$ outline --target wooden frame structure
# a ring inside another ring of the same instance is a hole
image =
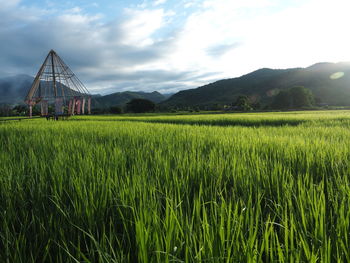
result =
[[[51,50],[39,70],[27,95],[24,102],[29,106],[29,117],[32,118],[32,109],[35,104],[40,104],[41,108],[41,116],[45,117],[49,116],[49,106],[54,107],[54,115],[58,120],[58,116],[69,116],[79,114],[91,113],[91,95],[84,85],[57,54],[54,50]]]

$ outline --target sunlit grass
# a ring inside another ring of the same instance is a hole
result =
[[[160,123],[189,124],[200,125],[231,126],[271,126],[296,125],[305,124],[314,125],[318,123],[323,126],[330,121],[331,124],[349,122],[350,118],[350,111],[342,111],[305,111],[287,112],[249,113],[213,114],[180,115],[173,115],[139,116],[117,115],[93,116],[74,116],[72,120],[85,120],[108,121],[130,121]]]
[[[39,120],[0,123],[0,262],[234,262],[350,262],[350,211],[349,159],[350,153],[349,111],[331,112],[311,112],[244,114],[224,114],[185,116],[108,117],[102,116],[75,117],[67,121],[53,121]]]

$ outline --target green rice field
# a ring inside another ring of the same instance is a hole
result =
[[[66,121],[49,121],[42,119],[0,122],[0,262],[188,262],[350,262],[350,111],[300,111],[302,112],[268,113],[126,116],[76,116]]]

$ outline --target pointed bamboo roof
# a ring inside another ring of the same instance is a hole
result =
[[[40,68],[26,97],[24,101],[28,104],[38,103],[42,100],[52,102],[61,97],[65,102],[74,97],[91,97],[91,95],[84,85],[72,71],[64,62],[53,49],[48,54],[44,62]]]

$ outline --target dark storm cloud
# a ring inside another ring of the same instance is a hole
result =
[[[37,68],[39,63],[42,61],[50,49],[55,49],[74,67],[78,67],[83,65],[92,66],[97,66],[102,62],[101,52],[103,45],[98,45],[91,36],[93,32],[87,28],[78,25],[70,24],[60,18],[54,18],[43,21],[38,21],[27,23],[23,26],[15,27],[0,31],[0,39],[4,44],[0,51],[1,55],[6,61],[5,65],[1,64],[0,66],[3,67],[10,65],[19,69],[23,69],[27,72],[33,73],[33,68]]]

